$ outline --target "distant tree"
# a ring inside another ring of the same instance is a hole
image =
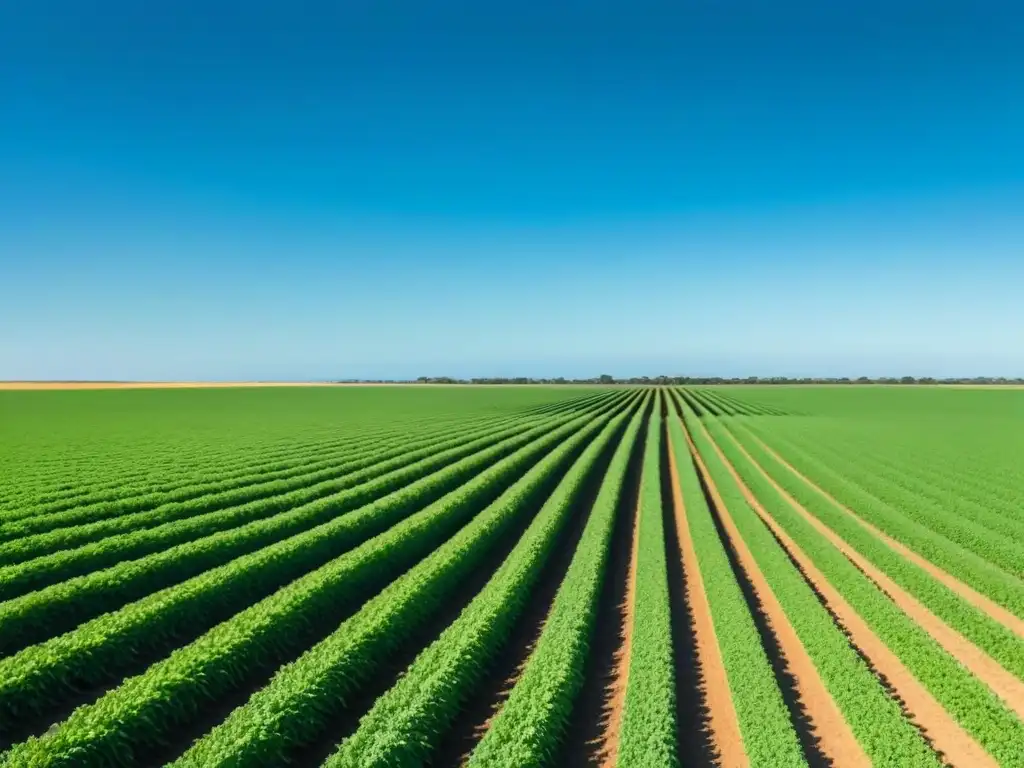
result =
[[[602,374],[597,377],[583,378],[477,377],[466,379],[442,376],[438,377],[421,376],[411,380],[403,380],[398,383],[453,384],[605,384],[711,386],[741,384],[771,385],[776,384],[815,384],[819,385],[866,384],[967,384],[984,385],[1016,383],[1024,385],[1024,378],[991,377],[979,376],[936,379],[932,377],[915,378],[911,376],[874,378],[861,376],[853,380],[847,377],[808,377],[792,378],[783,376],[761,377],[752,376],[727,378],[714,376],[635,376],[619,379],[607,374]],[[377,383],[398,381],[393,380],[359,379],[341,379],[340,383],[351,382]]]

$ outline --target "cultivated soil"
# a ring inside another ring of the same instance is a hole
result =
[[[882,541],[899,554],[909,560],[997,622],[1005,626],[1020,637],[1024,638],[1024,621],[993,601],[915,552],[859,516],[856,512],[840,502],[794,467],[756,435],[752,437],[784,467]]]
[[[661,491],[666,568],[668,580],[676,708],[676,745],[679,764],[686,766],[707,766],[719,764],[710,723],[711,713],[707,703],[705,676],[698,656],[693,606],[689,594],[691,576],[683,567],[682,546],[678,529],[678,520],[685,520],[685,510],[676,504],[675,495],[677,472],[670,448],[669,420],[675,412],[668,407],[663,414],[663,438],[661,444]]]
[[[627,624],[630,618],[628,595],[642,461],[647,425],[646,418],[637,435],[629,460],[625,482],[620,492],[604,578],[599,598],[591,644],[585,666],[583,684],[570,715],[567,731],[560,750],[553,763],[568,768],[591,768],[602,763],[602,751],[611,714],[607,702],[612,700],[619,682],[617,677],[622,645],[625,640]]]
[[[722,505],[721,499],[706,482],[707,472],[695,447],[687,434],[689,449],[696,468],[704,499],[733,574],[759,637],[759,641],[771,668],[778,689],[803,755],[810,768],[822,768],[833,763],[821,749],[815,725],[807,709],[788,659],[763,603],[741,560],[738,552],[725,526],[719,509]]]
[[[994,768],[997,764],[911,673],[816,567],[810,559],[777,523],[769,516],[763,516],[763,520],[815,590],[857,650],[899,699],[909,717],[915,722],[925,736],[948,763],[983,768]]]
[[[687,519],[673,447],[669,442],[669,450],[673,503],[680,550],[679,554],[687,580],[686,589],[688,602],[692,612],[696,646],[696,655],[702,680],[706,706],[709,712],[708,725],[712,742],[718,757],[717,763],[724,768],[745,768],[749,763],[744,748],[737,718],[697,558]]]
[[[602,720],[605,725],[597,754],[598,764],[605,768],[615,768],[617,761],[620,734],[629,674],[629,664],[635,612],[635,591],[638,560],[639,540],[640,498],[637,494],[633,515],[632,543],[624,599],[620,609],[622,620],[621,643],[615,654],[611,685],[609,687]],[[642,476],[639,483],[642,488]]]
[[[527,604],[515,621],[511,632],[481,678],[474,683],[473,690],[439,744],[432,762],[438,766],[467,765],[472,752],[483,737],[518,683],[540,638],[560,587],[570,566],[611,461],[616,440],[612,440],[591,472],[580,499],[574,506],[547,561],[542,564],[540,574],[533,586]],[[616,433],[621,437],[623,428]]]
[[[747,458],[802,517],[837,548],[856,566],[872,580],[909,616],[932,636],[936,642],[973,674],[988,685],[1018,716],[1024,719],[1024,683],[954,629],[949,626],[879,569],[860,554],[795,500],[765,472],[737,441],[733,441]],[[723,457],[748,499],[762,517],[769,515],[756,501],[733,468]]]
[[[697,461],[706,483],[711,492],[725,529],[754,589],[758,595],[788,663],[821,750],[833,765],[870,768],[871,761],[863,750],[821,678],[813,662],[756,562],[752,553],[740,534],[702,460],[698,456]],[[763,517],[766,513],[717,446],[715,450],[736,481],[748,504]]]

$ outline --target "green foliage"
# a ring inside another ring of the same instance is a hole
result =
[[[143,553],[156,548],[155,554],[82,575],[0,604],[0,649],[9,651],[51,636],[99,613],[116,609],[127,602],[186,579],[291,534],[299,533],[376,499],[384,497],[474,451],[486,448],[508,433],[501,433],[429,456],[331,496],[303,504],[301,498],[279,499],[275,505],[278,514],[221,532],[218,525],[208,530],[203,517],[184,520],[135,534],[111,538],[89,547],[93,561],[120,560],[126,549],[144,545]],[[37,575],[46,563],[53,563],[43,573],[51,574],[69,559],[76,564],[75,551],[47,558],[28,574]],[[243,506],[224,512],[244,524],[252,513]],[[161,551],[159,545],[170,546],[182,535],[182,528],[195,540]],[[28,576],[13,584],[22,585]]]
[[[675,765],[678,758],[672,623],[663,503],[665,433],[675,456],[686,516],[745,749],[752,766],[801,766],[807,760],[720,529],[690,455],[689,431],[742,538],[855,736],[876,765],[934,765],[941,762],[740,491],[729,463],[796,545],[940,704],[1000,765],[1024,765],[1024,723],[806,520],[772,485],[765,472],[819,520],[958,633],[1018,678],[1024,679],[1024,639],[955,593],[858,522],[864,520],[1024,619],[1024,392],[897,386],[794,387],[696,386],[674,391],[562,386],[556,387],[433,387],[0,393],[0,745],[2,766],[132,766],[176,759],[180,766],[282,765],[339,740],[330,766],[427,764],[492,668],[575,514],[583,531],[522,674],[469,759],[473,768],[554,766],[586,675],[617,514],[636,515],[637,560],[627,687],[617,743],[621,768]],[[392,675],[389,659],[419,654],[344,742],[338,723],[354,717],[351,698],[366,696]],[[622,498],[631,460],[641,466],[639,500]],[[590,510],[579,505],[586,488],[598,490]],[[791,472],[772,450],[811,480]],[[469,595],[469,579],[487,586]]]
[[[620,506],[628,467],[642,423],[642,408],[632,419],[617,447],[565,578],[559,589],[536,648],[509,697],[472,755],[469,765],[473,768],[527,768],[549,765],[566,730],[573,706],[582,684],[596,617],[598,599],[604,583],[616,513]]]
[[[677,417],[669,420],[669,436],[672,441],[689,526],[721,653],[746,752],[752,765],[805,766],[805,761],[773,671],[706,502],[683,430]],[[685,423],[696,440],[700,438],[696,416],[687,403],[679,402]]]
[[[179,389],[66,391],[0,391],[0,520],[37,513],[33,506],[59,501],[76,506],[89,503],[89,497],[117,492],[113,499],[125,498],[124,489],[153,489],[186,481],[205,483],[227,470],[234,472],[242,455],[245,465],[264,457],[310,453],[332,445],[341,437],[387,429],[400,430],[431,422],[453,426],[530,414],[562,405],[570,409],[595,399],[625,392],[576,388],[455,388],[380,387],[296,388]]]
[[[1024,726],[989,689],[942,649],[930,635],[897,607],[876,585],[794,511],[784,506],[778,508],[779,521],[802,549],[810,556],[829,581],[912,673],[973,737],[1003,765],[1019,764],[1024,743]],[[800,493],[796,486],[803,482],[776,463],[765,467],[785,488],[798,490],[793,496],[799,500],[809,496],[807,486]]]
[[[426,514],[443,508],[454,523],[469,511],[492,501],[521,470],[581,423],[564,424],[559,420],[483,450],[344,516],[334,517],[303,533],[277,542],[87,623],[75,630],[0,661],[0,720],[11,726],[18,718],[60,702],[70,680],[95,685],[106,681],[119,670],[131,668],[137,655],[170,648],[185,637],[192,637],[266,595],[403,520],[408,515],[435,501]],[[149,568],[173,568],[188,547],[203,552],[209,548],[230,553],[233,540],[251,535],[251,527],[278,529],[273,518],[185,545],[146,561],[121,564],[107,575],[111,586],[145,581]],[[438,533],[446,529],[444,520],[438,514],[433,525]],[[279,517],[304,515],[308,510],[299,508]]]
[[[305,476],[259,484],[82,525],[74,525],[0,544],[0,599],[6,598],[104,566],[113,561],[139,556],[193,538],[226,529],[328,496],[334,499],[334,512],[341,512],[382,488],[398,487],[407,480],[481,447],[530,428],[536,422],[524,420],[511,426],[433,435],[417,442],[404,436],[379,446],[383,451],[336,463],[331,468]]]
[[[65,536],[52,551],[127,530],[138,529],[317,484],[400,456],[456,433],[472,434],[527,424],[529,420],[514,417],[509,419],[491,419],[465,424],[448,425],[432,421],[425,424],[371,431],[339,444],[326,444],[308,453],[290,454],[286,460],[257,463],[265,454],[254,450],[239,474],[226,464],[218,469],[217,480],[211,482],[208,476],[189,476],[184,485],[153,491],[124,482],[114,491],[97,493],[88,499],[78,499],[69,509],[67,500],[20,511],[17,519],[6,515],[0,529],[0,555],[0,566],[46,553],[42,551],[11,556],[11,540],[42,542],[47,540],[42,534],[50,532]]]
[[[521,613],[561,531],[572,514],[600,458],[617,435],[628,414],[622,413],[604,427],[564,476],[493,577],[439,638],[420,654],[396,685],[378,700],[357,729],[325,763],[325,768],[362,768],[419,764],[428,761],[439,736],[451,721],[504,642]],[[210,763],[196,762],[196,766]]]
[[[335,560],[292,583],[180,649],[89,706],[80,708],[56,730],[17,745],[9,754],[9,761],[61,766],[134,765],[136,752],[160,744],[180,725],[191,721],[204,704],[228,692],[246,672],[274,667],[305,646],[331,616],[389,585],[337,632],[306,655],[348,653],[354,664],[340,667],[342,680],[365,679],[388,648],[405,637],[395,622],[414,617],[422,621],[466,572],[483,559],[496,541],[514,531],[516,523],[565,468],[575,449],[609,417],[572,422],[568,438],[446,543],[452,528],[437,523],[446,517],[447,507],[430,508]],[[295,727],[310,728],[317,720],[315,710],[299,711]],[[287,666],[277,677],[296,667],[324,672],[338,665],[314,663]],[[433,550],[423,563],[400,577],[403,571]],[[314,688],[301,685],[298,692],[312,696]],[[331,685],[331,699],[337,701],[338,687]],[[282,691],[280,684],[264,690]]]
[[[951,517],[941,532],[932,518],[933,528],[926,524],[924,515],[915,508],[897,508],[868,493],[845,477],[845,468],[837,470],[827,465],[815,456],[777,439],[772,439],[772,445],[790,464],[840,502],[855,510],[860,517],[1017,615],[1024,618],[1024,582],[999,567],[977,550],[978,545],[970,535],[957,533],[962,529]]]
[[[720,442],[728,452],[733,440],[740,442],[760,465],[805,508],[940,618],[994,658],[1006,669],[1024,680],[1024,639],[960,597],[930,574],[898,553],[832,502],[793,475],[739,425],[733,424]],[[771,498],[770,491],[757,492],[758,498]],[[764,488],[756,475],[753,480],[760,488]]]
[[[858,654],[763,522],[748,505],[735,481],[698,423],[695,437],[710,472],[740,533],[822,679],[859,742],[874,765],[938,767],[941,763],[913,725],[903,715],[898,702],[889,695],[872,671]],[[746,484],[775,519],[795,520],[795,516],[787,501],[758,473],[726,437],[719,423],[712,419],[707,424],[724,453]],[[820,556],[820,549],[834,549],[833,545],[818,535],[814,551]]]
[[[649,421],[644,448],[637,523],[637,559],[627,683],[620,731],[617,764],[623,768],[639,768],[677,765],[676,742],[676,710],[672,638],[661,493],[662,397],[660,393]]]

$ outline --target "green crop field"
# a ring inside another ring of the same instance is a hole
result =
[[[371,386],[0,391],[0,767],[174,766],[196,768],[256,766],[623,766],[1024,766],[1024,390],[894,386],[571,387]]]

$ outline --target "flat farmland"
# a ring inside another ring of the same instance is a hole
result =
[[[0,766],[503,766],[1024,766],[1024,390],[925,387],[250,387],[0,391]]]

